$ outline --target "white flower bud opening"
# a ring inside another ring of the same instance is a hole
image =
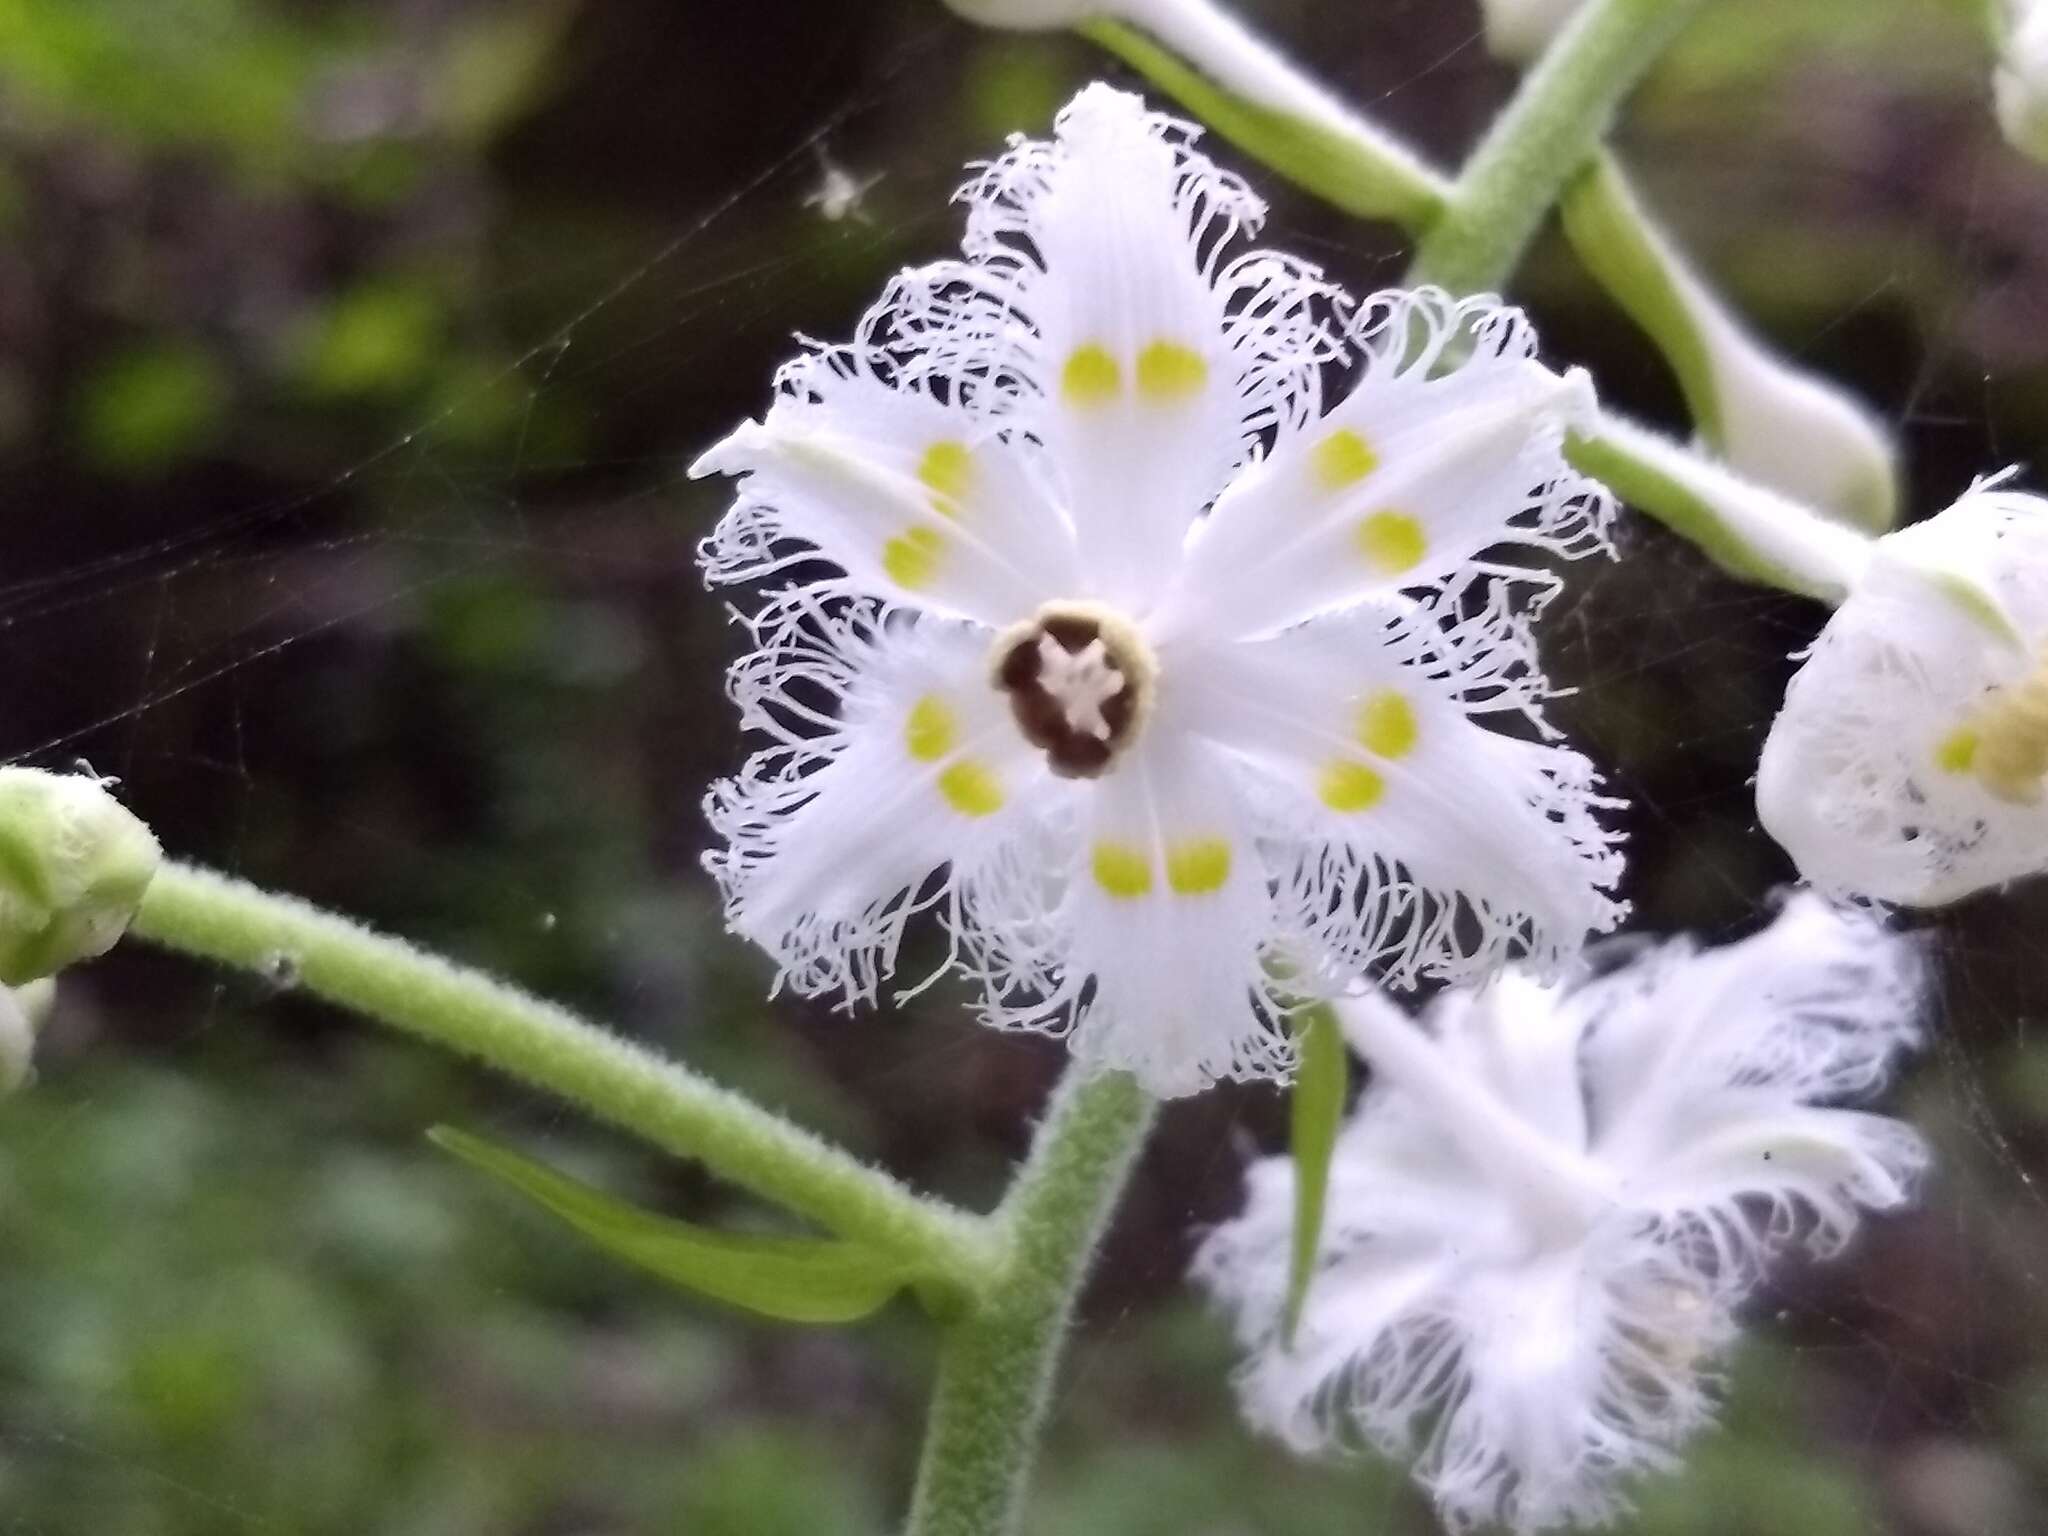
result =
[[[1763,750],[1756,782],[1759,818],[1813,884],[1834,893],[1926,907],[2048,869],[2048,499],[2005,490],[1986,480],[1939,515],[1879,540],[1867,571],[1825,626],[1791,685]]]

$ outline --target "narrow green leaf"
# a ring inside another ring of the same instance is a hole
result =
[[[1321,1003],[1303,1011],[1300,1035],[1300,1064],[1291,1097],[1291,1148],[1295,1166],[1295,1205],[1291,1264],[1283,1331],[1283,1342],[1291,1345],[1314,1271],[1323,1224],[1330,1165],[1342,1118],[1349,1077],[1348,1055],[1333,1010]]]
[[[873,1248],[846,1240],[726,1233],[646,1212],[512,1151],[444,1125],[429,1132],[429,1138],[445,1150],[525,1195],[613,1256],[651,1272],[681,1288],[763,1316],[796,1323],[852,1322],[876,1312],[917,1276]]]

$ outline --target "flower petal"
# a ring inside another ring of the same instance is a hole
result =
[[[1442,581],[1494,545],[1520,543],[1571,556],[1601,548],[1610,507],[1604,491],[1566,467],[1560,450],[1566,428],[1592,415],[1592,391],[1582,371],[1556,376],[1534,360],[1534,338],[1519,314],[1484,299],[1454,302],[1439,290],[1387,291],[1368,299],[1357,335],[1363,371],[1348,397],[1307,429],[1286,434],[1271,455],[1234,479],[1198,532],[1160,625],[1256,635],[1377,594]],[[1468,327],[1470,352],[1449,362]]]
[[[1696,1265],[1707,1280],[1740,1289],[1752,1284],[1772,1254],[1799,1237],[1816,1256],[1829,1257],[1845,1246],[1859,1224],[1861,1209],[1890,1210],[1905,1204],[1930,1160],[1926,1145],[1910,1125],[1878,1114],[1800,1105],[1766,1089],[1730,1090],[1682,1107],[1675,1114],[1670,1145],[1626,1178],[1624,1196],[1631,1211],[1652,1213],[1671,1230],[1685,1234]]]
[[[1192,1093],[1221,1078],[1273,1077],[1292,1068],[1293,1048],[1279,1026],[1280,1005],[1264,965],[1274,938],[1271,903],[1257,845],[1224,766],[1201,741],[1174,740],[1155,723],[1127,760],[1088,788],[1082,848],[1055,920],[1065,964],[1064,984],[1048,1001],[1011,1012],[1011,1021],[1029,1024],[1070,1009],[1077,1015],[1070,1038],[1075,1055],[1134,1073],[1150,1092],[1164,1098]]]
[[[1673,1153],[1690,1133],[1686,1117],[1714,1095],[1740,1087],[1768,1089],[1785,1105],[1866,1095],[1881,1087],[1900,1053],[1918,1043],[1929,974],[1921,944],[1869,914],[1838,909],[1809,892],[1793,896],[1767,928],[1740,942],[1703,950],[1676,938],[1561,996],[1554,1011],[1587,1032],[1586,1085],[1595,1127],[1592,1142],[1595,1154],[1623,1172],[1644,1168]]]
[[[1035,397],[1016,407],[1031,432],[1046,444],[1080,541],[1090,583],[1084,592],[1142,612],[1172,568],[1189,527],[1262,429],[1313,407],[1318,369],[1333,344],[1307,302],[1322,289],[1312,270],[1272,256],[1225,267],[1221,249],[1239,229],[1256,227],[1264,207],[1242,184],[1187,147],[1196,130],[1145,110],[1139,98],[1097,84],[1086,89],[1059,115],[1054,142],[1019,140],[965,194],[973,205],[966,246],[984,284],[1002,295]]]
[[[811,604],[796,603],[757,625],[763,646],[735,666],[731,685],[745,724],[770,738],[736,777],[715,784],[706,802],[709,819],[728,844],[704,861],[723,890],[729,927],[771,951],[785,981],[806,994],[841,992],[848,1001],[873,999],[881,978],[892,970],[905,924],[916,911],[939,902],[954,910],[973,902],[981,870],[1000,866],[1006,848],[1031,822],[1030,800],[1043,789],[1043,762],[1023,744],[986,679],[983,638],[970,627],[929,620],[888,625],[867,608],[830,616]],[[821,708],[820,698],[839,704],[836,717]]]
[[[740,497],[704,546],[702,558],[710,580],[750,581],[793,568],[809,568],[812,590],[852,591],[998,627],[1027,615],[1042,601],[1072,591],[1077,578],[1072,532],[1057,510],[1037,491],[1021,450],[997,437],[989,420],[946,405],[915,388],[886,385],[852,352],[809,356],[784,372],[781,395],[762,423],[748,422],[694,463],[690,473],[744,476]],[[817,575],[821,558],[845,575]]]
[[[1613,927],[1625,910],[1607,894],[1621,873],[1621,855],[1595,813],[1612,803],[1594,793],[1595,775],[1578,754],[1545,742],[1511,738],[1478,723],[1494,713],[1534,718],[1531,674],[1510,656],[1506,639],[1459,654],[1422,609],[1379,607],[1369,615],[1325,621],[1254,642],[1218,648],[1174,666],[1162,658],[1161,714],[1181,708],[1192,728],[1225,747],[1264,782],[1269,835],[1295,850],[1279,874],[1281,911],[1340,975],[1381,968],[1384,984],[1406,988],[1423,976],[1457,977],[1490,971],[1517,949],[1546,969],[1579,947],[1587,933]]]

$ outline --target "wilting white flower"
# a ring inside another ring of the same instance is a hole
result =
[[[1253,1166],[1246,1212],[1211,1235],[1196,1258],[1196,1275],[1233,1314],[1250,1356],[1239,1380],[1247,1416],[1304,1452],[1365,1443],[1408,1462],[1455,1529],[1497,1522],[1519,1532],[1607,1521],[1625,1508],[1632,1475],[1675,1465],[1680,1444],[1712,1415],[1718,1358],[1736,1335],[1735,1311],[1775,1254],[1794,1245],[1825,1257],[1849,1241],[1863,1208],[1892,1209],[1907,1199],[1926,1152],[1910,1126],[1872,1113],[1820,1104],[1877,1090],[1896,1051],[1916,1041],[1924,970],[1913,942],[1802,894],[1750,940],[1709,951],[1672,940],[1593,980],[1546,985],[1511,970],[1485,989],[1442,994],[1419,1027],[1377,996],[1340,1004],[1348,1036],[1373,1067],[1373,1079],[1334,1150],[1320,1257],[1291,1346],[1280,1330],[1291,1247],[1293,1169],[1286,1157]]]
[[[1834,893],[1919,905],[1938,904],[2048,868],[2048,539],[2048,499],[2001,489],[1996,480],[1981,482],[1946,511],[1878,541],[1866,570],[1821,633],[1791,686],[1762,753],[1757,783],[1759,817],[1813,884]]]
[[[1519,947],[1550,963],[1620,915],[1606,893],[1620,869],[1585,760],[1548,740],[1527,621],[1553,580],[1481,552],[1512,544],[1568,556],[1599,547],[1607,500],[1561,462],[1561,432],[1589,407],[1584,379],[1545,371],[1518,313],[1432,291],[1378,294],[1335,330],[1319,275],[1290,257],[1226,249],[1263,211],[1247,189],[1187,147],[1193,131],[1097,85],[1061,113],[1055,142],[1017,141],[968,188],[967,259],[902,274],[847,348],[819,348],[785,367],[774,407],[705,455],[694,470],[747,477],[703,555],[713,580],[790,579],[751,622],[758,645],[731,680],[745,722],[769,741],[708,805],[727,847],[709,855],[734,930],[764,944],[800,990],[871,998],[916,910],[937,908],[995,1023],[1073,1032],[1074,1048],[1171,1094],[1291,1065],[1274,987],[1381,966],[1395,983],[1488,968]],[[1323,409],[1321,377],[1339,359],[1354,375],[1343,402]]]
[[[2048,5],[2038,0],[2013,0],[2007,5],[1994,80],[1994,109],[2005,138],[2016,148],[2036,160],[2048,161]]]

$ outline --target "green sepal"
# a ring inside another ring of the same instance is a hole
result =
[[[1300,1059],[1291,1095],[1291,1151],[1295,1166],[1295,1203],[1289,1278],[1283,1322],[1283,1342],[1291,1347],[1316,1265],[1325,1214],[1330,1166],[1342,1121],[1349,1080],[1349,1058],[1335,1014],[1328,1004],[1317,1004],[1302,1010],[1298,1036]]]
[[[949,1305],[949,1289],[874,1248],[843,1239],[728,1233],[645,1211],[503,1147],[444,1125],[427,1133],[435,1144],[527,1197],[613,1256],[697,1295],[779,1321],[809,1324],[847,1323],[873,1315],[905,1288],[914,1286],[935,1310]]]

